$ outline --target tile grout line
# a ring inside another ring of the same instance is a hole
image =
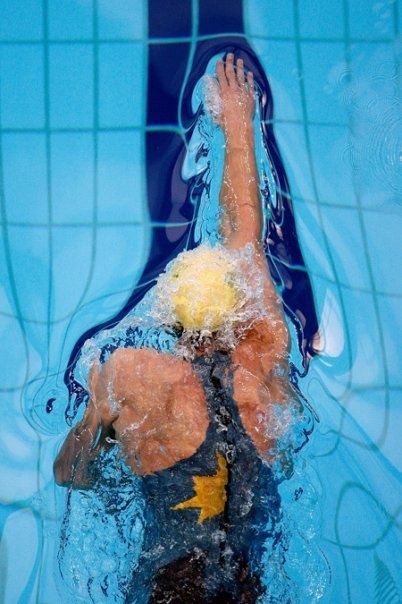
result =
[[[300,94],[302,103],[303,127],[310,174],[312,181],[316,207],[327,255],[334,277],[334,284],[338,292],[341,313],[345,330],[345,338],[347,342],[347,354],[349,367],[352,367],[351,348],[349,334],[347,327],[348,325],[344,302],[334,259],[332,256],[329,243],[324,224],[317,186],[314,167],[311,152],[310,136],[308,126],[308,117],[306,96],[304,82],[301,76],[299,82]],[[295,27],[295,39],[297,62],[300,77],[303,73],[303,64],[301,46],[299,36],[300,32],[299,13],[300,8],[298,0],[293,0],[293,4]],[[350,376],[346,387],[351,387]]]
[[[142,86],[141,123],[139,129],[140,133],[141,157],[140,166],[141,164],[141,212],[144,237],[144,244],[141,257],[140,278],[141,278],[149,258],[149,253],[151,248],[153,235],[150,225],[147,172],[147,139],[146,134],[148,131],[147,120],[148,102],[147,104],[149,83],[148,76],[149,50],[147,43],[149,26],[148,21],[148,1],[142,0],[143,11],[142,14],[142,36],[141,40],[142,46]]]
[[[381,351],[382,366],[384,374],[384,384],[388,387],[389,383],[389,379],[386,348],[385,347],[385,340],[382,326],[381,315],[378,303],[375,281],[367,235],[364,219],[364,210],[362,206],[361,199],[356,182],[356,168],[353,164],[353,177],[352,179],[356,201],[356,207],[359,225],[362,238],[367,270],[371,291],[378,332]],[[352,74],[350,50],[349,25],[349,13],[347,0],[343,0],[345,35],[345,43],[344,50],[346,67],[346,75],[347,81],[351,86],[352,82]],[[380,436],[373,444],[379,449],[384,442],[389,428],[390,416],[390,404],[389,395],[386,388],[385,392],[384,405],[385,409],[383,426]],[[354,120],[349,109],[349,134],[350,144],[353,149]]]
[[[181,117],[182,102],[185,90],[191,70],[198,41],[199,13],[199,0],[191,0],[191,28],[190,51],[188,55],[186,69],[178,101],[178,122],[181,133],[182,139],[186,149],[186,155],[188,152],[188,145]],[[192,217],[191,224],[195,226],[197,219],[197,213],[199,206],[198,208],[194,208],[194,212]],[[188,249],[191,233],[191,226],[188,230],[187,241],[184,249]]]
[[[99,124],[99,59],[98,36],[98,0],[92,0],[92,45],[93,67],[92,96],[92,127],[90,131],[92,134],[92,149],[93,153],[92,172],[93,197],[92,210],[91,236],[92,240],[89,265],[85,285],[83,282],[83,289],[73,311],[71,312],[69,321],[65,328],[61,347],[59,353],[59,362],[57,376],[60,374],[60,368],[63,358],[63,352],[67,339],[68,333],[74,319],[75,314],[79,311],[91,286],[93,278],[97,254],[98,236],[98,174],[99,152],[98,138]]]
[[[156,45],[188,43],[192,43],[193,37],[191,36],[175,37],[154,37],[146,39],[146,44],[151,46]],[[67,38],[63,39],[49,38],[48,43],[50,46],[67,45],[75,46],[80,45],[89,45],[93,44],[92,38]],[[99,45],[141,45],[143,42],[143,38],[98,38]],[[342,44],[345,39],[336,37],[312,37],[298,36],[301,43],[326,44]],[[34,38],[30,39],[10,39],[0,39],[0,46],[14,45],[17,46],[39,46],[43,44],[42,40]],[[357,38],[350,38],[350,42],[354,44],[370,44],[375,45],[384,44],[388,44],[393,41],[392,37],[386,38],[377,38],[373,39],[355,37]],[[265,36],[261,34],[250,34],[249,39],[279,42],[294,42],[294,36]],[[240,38],[245,36],[237,32],[220,33],[200,35],[196,36],[197,41],[201,41],[229,37]]]

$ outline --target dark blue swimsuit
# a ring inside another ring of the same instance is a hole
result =
[[[126,603],[149,603],[254,602],[263,591],[259,577],[264,541],[273,535],[280,516],[280,504],[278,490],[269,465],[263,462],[241,422],[238,410],[233,398],[229,354],[217,351],[212,357],[199,357],[193,363],[193,367],[205,389],[210,423],[205,440],[195,454],[167,469],[142,477],[143,494],[146,501],[146,523],[142,553]],[[203,506],[190,507],[187,502],[197,495],[195,476],[201,484],[208,483],[204,491],[220,489],[224,494],[221,507],[200,522]],[[201,477],[215,477],[224,476],[226,481],[212,480],[213,486]]]

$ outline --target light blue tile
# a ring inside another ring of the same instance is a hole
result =
[[[321,208],[324,224],[325,231],[330,244],[330,251],[337,269],[337,273],[340,281],[347,286],[366,289],[370,289],[370,283],[366,257],[364,249],[364,244],[360,227],[358,211],[353,209],[333,208],[325,206]]]
[[[275,125],[274,131],[287,175],[289,180],[292,195],[301,199],[314,200],[315,196],[311,173],[309,158],[307,152],[303,126],[295,124],[280,123]]]
[[[330,262],[319,213],[316,205],[312,203],[308,203],[298,198],[293,198],[294,212],[297,230],[298,238],[306,265],[309,270],[313,271],[315,277],[319,276],[324,278],[328,281],[334,282],[334,274]]]
[[[50,114],[52,127],[89,127],[93,125],[93,51],[92,46],[76,44],[65,44],[59,45],[55,44],[50,47]]]
[[[14,0],[2,0],[0,3],[0,39],[16,39],[20,40],[25,39],[39,39],[42,37],[43,27],[42,1],[38,0],[25,0],[22,2],[17,2]]]
[[[344,34],[343,11],[342,2],[335,2],[332,0],[310,0],[306,2],[299,3],[300,9],[300,32],[302,37],[325,38],[343,38]]]
[[[348,122],[348,117],[339,90],[339,77],[345,70],[344,45],[339,43],[302,42],[303,78],[306,97],[308,120],[313,121],[342,124]]]
[[[348,206],[356,204],[351,163],[350,146],[350,132],[346,126],[337,127],[327,126],[310,126],[309,130],[311,146],[311,152],[317,186],[319,201],[325,203],[343,204]]]
[[[278,37],[294,37],[294,12],[292,0],[247,0],[244,4],[244,10],[247,35],[251,36]]]
[[[390,396],[389,417],[389,421],[386,439],[382,449],[383,454],[390,460],[394,467],[398,469],[401,474],[402,471],[402,462],[400,454],[400,433],[399,428],[402,423],[402,408],[400,403],[401,397],[400,393],[401,387],[401,381],[399,378],[398,386],[400,391],[391,391]],[[395,509],[399,506],[396,502]],[[401,374],[401,369],[399,372],[399,377]]]
[[[113,3],[109,0],[98,0],[98,11],[99,37],[102,39],[142,39],[145,30],[144,23],[147,12],[147,3],[143,0],[138,0],[134,2],[131,0],[113,0]]]
[[[94,247],[96,243],[92,227],[59,227],[53,229],[53,315],[56,320],[69,315],[74,318],[83,302],[82,298],[93,277],[93,266],[91,266]]]
[[[351,346],[351,354],[352,360],[349,377],[352,387],[360,387],[384,384],[384,368],[379,353],[381,346],[380,333],[372,295],[369,293],[357,292],[347,288],[342,288],[347,327]]]
[[[47,194],[47,186],[46,182],[47,174],[45,136],[40,134],[17,133],[19,134],[2,134],[5,206],[8,220],[27,223],[47,223],[48,219]]]
[[[93,135],[88,133],[63,133],[51,135],[51,154],[52,204],[53,222],[69,222],[78,223],[82,222],[91,223],[93,219],[94,189],[94,142]]]
[[[400,93],[392,44],[359,44],[352,45],[351,62],[351,81],[349,95],[352,135],[351,140],[353,144],[351,152],[358,191],[363,204],[372,207],[392,207],[398,200],[402,186],[400,155],[401,151],[400,142],[401,138]]]
[[[365,432],[374,443],[381,441],[381,437],[386,420],[386,413],[385,404],[386,394],[382,383],[374,384],[373,382],[372,386],[377,386],[378,390],[368,387],[363,390],[352,392],[348,398],[347,405],[348,415],[349,413],[355,422],[343,426],[342,434],[346,438],[352,438],[356,436],[356,425]],[[364,438],[358,439],[364,446],[365,442]],[[379,359],[381,358],[379,351]]]
[[[9,227],[9,240],[13,264],[15,288],[18,293],[19,304],[23,317],[35,321],[47,321],[48,313],[49,267],[50,258],[49,251],[48,228],[38,228],[17,227]]]
[[[303,118],[302,117],[299,75],[297,66],[296,49],[294,42],[282,41],[274,41],[254,39],[254,46],[259,58],[262,63],[272,89],[274,104],[274,119],[294,120]]]
[[[390,294],[395,294],[402,295],[402,281],[400,277],[401,267],[401,254],[402,212],[391,214],[369,211],[371,212],[364,212],[364,222],[367,234],[367,239],[371,261],[373,265],[373,276],[377,290]]]
[[[99,115],[100,125],[104,127],[117,126],[123,127],[140,125],[142,120],[142,106],[145,101],[142,97],[143,93],[143,79],[144,75],[142,70],[143,48],[142,44],[101,44],[99,51],[100,70]]]
[[[142,140],[140,132],[99,133],[99,175],[98,179],[99,187],[99,198],[98,217],[100,221],[141,221],[143,214],[142,184],[143,172]]]
[[[391,385],[401,387],[402,383],[402,358],[400,352],[400,339],[395,337],[395,334],[402,333],[402,325],[401,298],[389,296],[379,296],[378,299],[379,310],[381,318],[382,327],[384,334],[384,340],[387,359],[387,364],[389,380]]]
[[[97,234],[96,260],[90,287],[85,299],[89,301],[94,298],[103,297],[96,306],[100,311],[104,304],[110,313],[110,298],[114,303],[113,312],[117,312],[137,284],[148,251],[145,244],[144,230],[142,226],[124,226],[120,225],[115,227],[98,227]],[[98,314],[98,319],[102,320],[102,316]]]
[[[397,21],[396,25],[399,29],[400,32],[402,29],[402,0],[397,0],[396,4],[395,5],[397,13]]]
[[[2,356],[2,389],[13,388],[22,388],[24,385],[24,374],[28,366],[28,362],[24,342],[24,335],[17,319],[0,315],[0,331],[3,342],[13,343],[7,346],[7,351]],[[0,455],[2,458],[2,463],[4,463],[4,451],[0,450]]]
[[[31,128],[44,127],[44,113],[43,90],[44,86],[43,51],[40,46],[28,45],[21,46],[13,45],[0,47],[1,82],[1,127],[18,128]]]
[[[389,39],[393,38],[394,33],[393,14],[393,2],[373,0],[366,0],[363,2],[360,0],[348,0],[349,12],[349,20],[350,34],[352,38],[365,39],[371,40],[381,38]]]
[[[91,38],[93,34],[93,0],[49,0],[48,7],[48,17],[49,37],[52,39],[70,39]]]

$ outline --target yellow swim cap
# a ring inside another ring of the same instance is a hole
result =
[[[216,331],[221,327],[234,311],[239,299],[239,293],[234,283],[235,266],[228,253],[221,248],[212,248],[201,244],[197,249],[182,254],[174,261],[166,275],[166,295],[170,294],[170,298],[177,321],[187,330],[202,331],[200,330]]]

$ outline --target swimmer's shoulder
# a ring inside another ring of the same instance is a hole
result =
[[[191,362],[167,352],[162,352],[149,348],[120,348],[115,351],[111,357],[115,374],[120,390],[127,388],[128,383],[152,387],[156,384],[163,384],[171,386],[178,384],[194,383],[194,385],[198,385],[198,379],[192,367]]]
[[[281,318],[272,319],[267,317],[256,320],[240,339],[232,353],[232,360],[235,366],[245,367],[254,372],[258,370],[265,373],[271,370],[276,363],[286,364],[289,350],[289,336],[287,326],[285,320]]]

